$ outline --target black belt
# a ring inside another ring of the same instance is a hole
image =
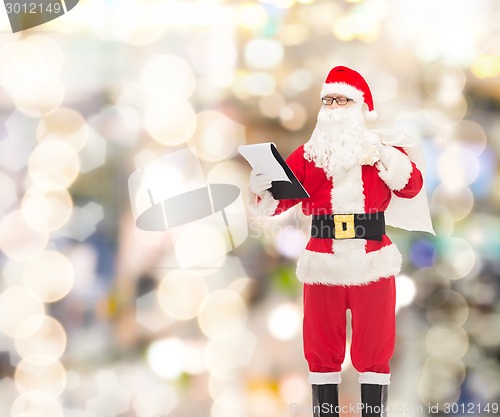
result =
[[[352,239],[356,238],[380,241],[385,233],[385,223],[384,212],[378,212],[376,213],[346,214],[314,215],[312,217],[311,237],[318,238],[343,239]]]

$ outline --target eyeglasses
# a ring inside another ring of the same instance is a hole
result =
[[[334,103],[332,102],[336,102],[339,106],[343,106],[347,104],[349,101],[353,101],[353,99],[344,97],[334,97],[336,98],[330,97],[323,97],[321,100],[324,105],[330,105]]]

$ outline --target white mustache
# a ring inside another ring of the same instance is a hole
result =
[[[317,117],[319,123],[325,123],[329,124],[334,123],[339,123],[346,120],[348,116],[348,109],[344,109],[340,108],[333,109],[321,108],[318,114],[318,119]]]

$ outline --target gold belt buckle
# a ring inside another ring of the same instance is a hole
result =
[[[348,239],[355,238],[354,214],[340,214],[338,215],[334,215],[334,221],[335,239]]]

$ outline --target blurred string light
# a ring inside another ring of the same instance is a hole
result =
[[[428,357],[423,366],[421,376],[417,386],[417,392],[420,399],[423,404],[437,404],[439,409],[442,410],[445,402],[452,403],[457,402],[460,396],[460,387],[466,376],[466,371],[464,363],[459,359],[442,355],[440,356],[432,356]]]
[[[396,279],[396,289],[397,287],[396,296],[396,312],[398,312],[401,308],[412,304],[416,294],[416,287],[414,281],[408,276],[404,274],[399,274]]]
[[[24,218],[27,223],[36,230],[44,232],[51,232],[59,229],[65,225],[71,216],[73,207],[73,203],[70,195],[66,189],[58,190],[45,190],[35,186],[28,189],[25,193],[21,201],[21,211]]]
[[[235,41],[234,30],[230,27],[217,27],[207,33],[197,35],[190,44],[187,49],[188,56],[196,72],[204,82],[203,88],[198,88],[197,94],[206,100],[210,100],[213,93],[213,88],[227,88],[233,86],[238,57],[238,49]]]
[[[67,337],[63,327],[57,320],[49,316],[41,315],[31,315],[21,322],[17,329],[15,337],[15,349],[22,358],[37,354],[43,354],[55,359],[60,359],[66,349],[67,341]]]
[[[218,163],[208,172],[206,177],[208,184],[231,184],[235,185],[244,192],[248,187],[248,168],[241,164],[235,161],[223,161]]]
[[[312,86],[314,81],[314,77],[312,73],[305,69],[300,69],[292,72],[289,76],[285,78],[281,84],[282,90],[286,92],[287,95],[292,95],[306,91]]]
[[[201,303],[208,294],[208,288],[203,277],[185,269],[171,272],[164,277],[160,283],[158,290],[158,299],[162,310],[170,317],[176,320],[188,320],[196,317]]]
[[[255,39],[248,41],[244,49],[244,56],[246,64],[251,68],[256,69],[271,69],[279,66],[283,60],[284,54],[284,49],[281,43],[272,39]]]
[[[0,214],[3,214],[5,210],[11,207],[17,200],[17,188],[15,183],[9,176],[2,172],[0,172],[0,188],[2,192],[0,196]]]
[[[269,387],[265,386],[263,387],[256,387],[248,392],[247,396],[248,398],[246,411],[252,416],[272,417],[280,414],[281,406],[280,398],[276,394],[274,386]],[[231,417],[227,414],[221,417]]]
[[[221,112],[209,110],[210,111],[203,111],[197,114],[197,126],[194,134],[188,143],[196,148],[199,158],[208,162],[219,162],[227,159],[236,154],[238,146],[245,144],[246,140],[245,131],[245,127],[241,124],[233,120]]]
[[[17,366],[15,371],[14,380],[17,388],[20,393],[34,392],[44,396],[48,400],[52,400],[58,398],[64,390],[66,385],[66,371],[64,367],[61,363],[51,356],[37,353],[24,357]]]
[[[131,397],[130,391],[125,387],[124,387],[116,374],[113,370],[99,370],[95,378],[95,384],[97,387],[98,392],[86,402],[86,408],[91,415],[98,415],[104,413],[110,415],[119,415],[129,410]]]
[[[203,333],[209,338],[221,340],[227,340],[232,338],[234,334],[237,334],[244,330],[247,318],[247,307],[241,296],[234,292],[229,290],[222,289],[211,293],[205,298],[200,306],[198,316],[198,324]]]
[[[232,91],[238,98],[243,100],[252,96],[266,96],[274,93],[277,88],[277,83],[275,78],[271,73],[259,71],[238,70],[236,74],[235,82],[232,86]]]
[[[172,55],[155,55],[146,61],[139,75],[140,84],[145,94],[145,99],[148,104],[145,114],[145,127],[154,139],[161,143],[172,146],[186,142],[194,133],[196,126],[195,112],[192,106],[187,100],[192,94],[195,88],[195,79],[193,71],[187,62],[179,57]]]
[[[246,327],[247,316],[248,312],[246,304],[241,295],[231,289],[219,289],[212,292],[205,297],[199,308],[197,320],[199,328],[209,339],[204,350],[204,364],[211,378],[215,378],[227,381],[221,385],[228,385],[237,378],[241,369],[249,364],[255,348],[256,338]]]
[[[245,2],[237,8],[236,13],[238,24],[238,26],[244,29],[257,30],[262,28],[267,22],[269,17],[266,8],[262,4],[250,2]]]
[[[99,155],[105,156],[106,150],[106,142],[113,141],[123,146],[130,147],[136,144],[139,138],[139,133],[143,128],[141,117],[137,109],[129,105],[121,105],[107,105],[102,108],[99,113],[94,115],[87,120],[97,134],[93,134],[92,130],[89,127],[89,138],[91,143],[87,144],[80,155],[82,162],[81,172],[83,173],[90,164],[85,151],[90,148],[95,159],[99,161]],[[101,137],[106,139],[106,141],[101,141]]]
[[[56,399],[51,400],[44,397],[41,393],[33,392],[26,392],[15,399],[12,404],[10,412],[10,417],[63,417],[64,414],[62,404]]]
[[[286,9],[290,8],[295,5],[296,0],[260,0],[262,4],[267,4],[279,7],[280,8]]]
[[[456,190],[469,185],[476,179],[479,173],[479,163],[476,157],[466,148],[457,144],[455,144],[448,147],[439,158],[437,168],[437,172],[443,186],[449,190]],[[467,170],[462,169],[466,166]]]
[[[42,142],[48,140],[62,140],[73,148],[77,152],[81,150],[87,143],[89,135],[89,130],[84,118],[80,113],[73,109],[60,107],[41,118],[37,128],[37,141]]]
[[[225,389],[218,395],[214,399],[210,412],[210,417],[228,417],[236,415],[245,415],[247,408],[245,393],[241,387],[233,384],[233,385],[225,387]]]
[[[424,105],[427,117],[439,130],[443,130],[443,126],[448,126],[453,122],[461,120],[466,114],[468,107],[463,93],[466,81],[466,75],[464,70],[459,65],[447,62],[438,61],[424,66],[420,72],[414,76],[410,84],[410,92],[411,96],[415,101]]]
[[[72,147],[61,140],[56,140],[52,139],[41,142],[31,153],[28,165],[28,172],[33,183],[46,190],[55,190],[69,187],[76,178],[79,172],[80,162],[77,154]]]
[[[147,60],[140,72],[139,79],[148,99],[153,100],[167,96],[171,96],[183,99],[188,99],[193,93],[196,85],[195,76],[189,64],[181,58],[175,55],[162,54],[164,55],[154,55]]]
[[[417,4],[411,1],[393,2],[387,17],[386,26],[394,44],[401,47],[411,44],[419,58],[426,63],[442,58],[453,62],[468,63],[475,55],[477,50],[481,50],[487,33],[483,30],[485,23],[489,21],[488,9],[485,4],[467,3],[458,8],[454,7],[455,3],[450,0],[444,1],[437,4],[431,0],[424,0]],[[464,25],[468,27],[468,31],[463,30]],[[428,10],[432,10],[432,14],[429,14]]]
[[[471,185],[471,190],[476,198],[482,200],[491,196],[495,191],[495,177],[497,170],[498,162],[494,152],[489,146],[478,157],[480,169],[477,177]]]
[[[92,201],[81,207],[74,207],[71,218],[65,226],[59,233],[62,235],[69,237],[77,241],[82,242],[88,238],[97,230],[97,226],[104,218],[104,210],[102,206]]]
[[[238,331],[233,332],[231,337],[214,339],[210,338],[204,351],[204,360],[206,368],[211,375],[229,382],[236,381],[240,377],[242,369],[250,365],[256,344],[256,338],[247,328],[243,328]]]
[[[410,249],[410,258],[414,266],[418,268],[428,267],[433,265],[435,261],[436,249],[434,243],[428,240],[424,239],[417,239],[413,244]]]
[[[48,242],[49,237],[47,232],[44,232],[33,229],[26,221],[20,210],[13,210],[0,220],[0,248],[4,253],[8,257],[15,260],[25,260],[37,255],[44,250]]]
[[[457,291],[449,290],[441,290],[443,291],[438,291],[430,296],[426,305],[426,317],[431,324],[437,324],[444,323],[456,326],[464,326],[469,317],[469,307],[468,302],[464,296]]]
[[[175,408],[178,403],[178,399],[174,388],[168,385],[162,384],[155,384],[154,386],[149,386],[147,390],[136,395],[132,403],[132,408],[137,415],[137,417],[150,417],[158,415],[167,415]]]
[[[224,255],[227,251],[227,243],[225,237],[221,235],[217,224],[214,225],[194,222],[182,227],[181,231],[171,228],[170,233],[175,242],[175,252],[176,258],[180,265],[197,265],[209,263],[212,268],[220,267],[224,261]]]
[[[19,326],[22,322],[31,316],[36,315],[36,316],[43,315],[45,311],[45,307],[43,303],[33,296],[30,291],[23,287],[17,286],[5,289],[0,295],[0,331],[6,335],[13,338],[15,337]]]
[[[309,400],[309,384],[307,380],[304,376],[300,374],[296,374],[292,373],[284,376],[280,382],[279,391],[281,396],[287,404],[301,404]]]
[[[195,112],[191,104],[185,100],[170,98],[163,98],[149,105],[145,113],[145,118],[144,123],[147,131],[155,140],[164,145],[173,146],[182,144],[188,141],[192,136],[196,128],[196,121]]]
[[[495,348],[500,345],[500,336],[498,330],[500,323],[500,316],[497,312],[493,312],[482,315],[480,320],[476,328],[472,330],[475,338],[480,345],[487,348]]]
[[[497,55],[490,54],[486,54],[480,56],[475,60],[471,66],[471,71],[474,76],[480,79],[484,79],[493,78],[500,76],[500,57]]]
[[[285,107],[286,103],[284,96],[278,92],[271,93],[273,94],[266,95],[260,98],[258,103],[259,109],[263,115],[269,118],[276,118],[280,116],[281,110]]]
[[[34,257],[28,260],[25,265],[22,276],[24,286],[32,292],[37,298],[46,303],[50,303],[58,301],[65,297],[70,291],[73,286],[74,280],[74,271],[71,263],[66,256],[59,252],[53,251],[45,251]]]
[[[0,50],[3,65],[0,71],[0,83],[11,97],[19,112],[38,119],[22,131],[16,130],[23,138],[34,133],[32,128],[36,128],[37,143],[27,161],[28,181],[24,194],[20,200],[20,208],[12,211],[0,220],[0,248],[9,259],[8,268],[3,269],[8,277],[15,269],[18,273],[15,279],[11,276],[7,286],[0,295],[1,312],[0,331],[13,339],[13,344],[19,357],[19,362],[15,364],[14,381],[20,396],[15,400],[11,415],[19,416],[24,414],[62,416],[62,408],[58,400],[66,387],[66,371],[59,361],[67,347],[67,336],[63,327],[56,319],[45,314],[45,304],[59,301],[67,295],[73,286],[74,275],[72,265],[64,255],[58,252],[46,250],[51,234],[65,226],[73,213],[73,201],[67,189],[74,181],[80,172],[79,153],[88,142],[88,129],[83,117],[76,111],[65,108],[59,108],[64,97],[64,86],[58,77],[64,62],[62,51],[57,43],[43,35],[33,35],[15,40]],[[26,161],[18,161],[14,164],[2,164],[19,170],[26,166]]]
[[[454,188],[450,189],[443,185],[439,185],[433,192],[430,200],[431,204],[439,207],[443,207],[455,222],[465,218],[471,213],[474,203],[474,197],[469,187]]]
[[[386,3],[380,0],[372,0],[360,4],[352,8],[350,11],[336,19],[333,25],[333,33],[339,40],[343,41],[360,40],[366,42],[373,42],[377,40],[380,35],[380,31],[381,23],[387,12],[387,7]]]
[[[445,139],[447,143],[455,143],[462,147],[463,151],[468,153],[473,157],[478,157],[486,149],[487,143],[487,137],[484,128],[477,122],[470,120],[461,120],[451,127],[447,133]]]
[[[56,42],[44,36],[34,35],[12,42],[0,50],[0,60],[3,64],[0,74],[0,83],[12,97],[15,105],[22,112],[30,116],[36,117],[47,113],[61,105],[64,95],[64,86],[58,78],[58,74],[63,64],[63,54]]]
[[[276,338],[280,340],[289,340],[293,338],[298,334],[302,324],[302,317],[301,312],[297,306],[291,303],[285,303],[274,308],[269,314],[267,323],[270,333]]]
[[[462,327],[446,324],[435,324],[428,330],[426,338],[426,348],[430,355],[434,355],[458,359],[463,357],[468,349],[469,341],[467,333]]]
[[[478,257],[474,249],[470,243],[462,238],[452,237],[446,240],[446,244],[439,248],[439,260],[442,261],[435,266],[437,272],[441,274],[445,278],[449,280],[457,280],[465,277],[473,271],[478,261]]]
[[[423,402],[438,403],[441,410],[445,402],[453,402],[457,400],[460,394],[460,387],[465,377],[465,366],[462,360],[469,348],[469,336],[462,326],[468,318],[468,308],[466,300],[460,294],[453,291],[441,291],[434,294],[426,305],[427,317],[434,323],[427,333],[426,340],[426,346],[429,356],[424,365],[418,387],[419,396]],[[436,389],[430,389],[433,382]]]
[[[302,129],[305,125],[307,121],[307,113],[305,107],[298,103],[291,102],[282,108],[280,112],[280,121],[283,127],[289,130],[294,131]]]
[[[500,219],[496,216],[492,214],[480,213],[476,213],[470,218],[468,223],[461,228],[460,235],[465,240],[470,243],[473,248],[481,255],[481,259],[488,261],[494,261],[498,259],[498,253],[500,253]]]
[[[203,364],[200,350],[189,350],[186,342],[178,338],[172,337],[167,338],[154,341],[148,348],[147,353],[147,361],[152,371],[159,376],[167,380],[174,380],[180,377],[182,373],[189,369],[194,370],[196,373],[203,369]]]
[[[447,63],[438,62],[427,65],[422,72],[422,86],[430,102],[437,102],[441,104],[450,104],[461,98],[466,82],[466,76],[464,71],[460,66]]]
[[[289,46],[298,45],[302,44],[306,42],[310,35],[310,28],[305,24],[298,22],[293,23],[284,24],[280,31],[276,35],[280,42],[285,46]]]
[[[113,35],[119,40],[134,45],[145,45],[150,44],[159,39],[166,28],[161,26],[158,17],[159,16],[154,13],[160,11],[153,7],[153,2],[148,2],[133,0],[126,1],[119,7],[114,9],[110,20],[110,24]]]

